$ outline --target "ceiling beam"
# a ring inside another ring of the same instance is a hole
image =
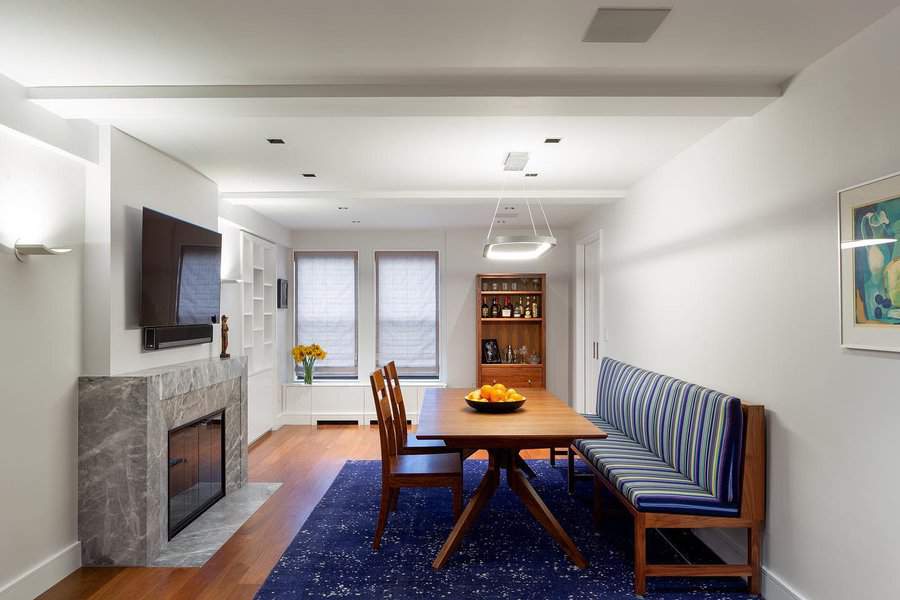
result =
[[[615,79],[573,80],[568,78],[560,80],[443,81],[438,83],[197,86],[134,86],[28,87],[28,98],[63,117],[107,120],[128,118],[215,117],[396,116],[721,116],[725,117],[750,116],[782,95],[782,87],[764,83],[683,78],[669,80]]]

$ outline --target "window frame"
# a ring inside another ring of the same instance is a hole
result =
[[[351,374],[331,373],[319,371],[322,367],[318,366],[314,368],[314,379],[340,382],[358,381],[360,377],[360,350],[359,337],[360,303],[359,250],[336,250],[328,249],[320,250],[294,249],[293,254],[293,261],[292,270],[294,282],[294,304],[292,313],[293,321],[293,346],[299,345],[300,321],[299,317],[300,303],[300,284],[297,269],[298,257],[305,255],[310,256],[348,256],[353,258],[354,266],[354,341],[355,373]],[[303,380],[302,367],[294,363],[294,382]]]
[[[440,381],[443,370],[442,365],[443,354],[441,347],[442,311],[442,264],[440,251],[435,249],[392,249],[390,250],[374,250],[372,255],[374,310],[373,320],[374,332],[374,361],[376,369],[380,369],[385,365],[379,364],[379,338],[380,332],[379,321],[379,306],[380,300],[378,279],[379,271],[379,255],[410,256],[433,256],[435,260],[435,358],[436,370],[434,374],[404,374],[398,366],[398,377],[403,380],[432,381]]]

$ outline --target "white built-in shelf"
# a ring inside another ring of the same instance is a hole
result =
[[[275,296],[273,292],[275,277],[275,249],[274,244],[243,230],[241,240],[242,309],[245,317],[241,334],[241,343],[248,360],[248,371],[251,375],[272,370],[275,364],[274,349],[274,326]]]

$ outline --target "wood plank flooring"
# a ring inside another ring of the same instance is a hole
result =
[[[377,427],[337,426],[284,426],[251,448],[249,458],[250,480],[258,482],[283,482],[282,486],[202,568],[81,568],[40,596],[38,600],[250,600],[348,459],[380,459]],[[548,450],[523,451],[525,458],[547,458]],[[486,454],[480,451],[473,458],[486,458]]]

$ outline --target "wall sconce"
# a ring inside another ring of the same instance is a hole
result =
[[[24,262],[25,256],[34,255],[47,255],[52,256],[66,254],[71,252],[72,248],[67,248],[57,247],[53,248],[49,247],[44,244],[24,244],[17,241],[14,247],[14,253],[16,257],[20,262]]]

